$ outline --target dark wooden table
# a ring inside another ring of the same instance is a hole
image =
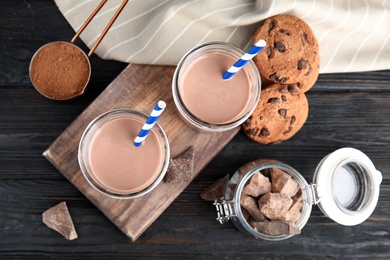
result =
[[[261,145],[248,140],[241,131],[136,242],[132,242],[118,229],[42,156],[43,152],[61,133],[105,88],[127,65],[119,62],[102,60],[95,56],[91,60],[93,71],[90,88],[86,95],[76,101],[63,103],[47,100],[36,92],[29,80],[28,68],[31,57],[38,48],[49,41],[68,40],[75,34],[52,1],[34,0],[17,1],[3,0],[0,5],[0,208],[0,259],[43,258],[99,258],[103,259],[120,258],[189,258],[204,259],[221,258],[232,259],[265,258],[269,259],[360,258],[390,258],[390,71],[321,75],[314,88],[307,93],[310,106],[309,118],[300,132],[290,140],[278,145]],[[348,146],[357,148],[366,153],[383,175],[379,202],[372,216],[361,225],[350,227],[342,226],[328,219],[315,205],[311,216],[301,235],[279,242],[258,241],[238,232],[230,222],[222,226],[215,220],[216,214],[213,205],[200,199],[199,194],[214,181],[228,173],[232,173],[244,163],[259,158],[270,158],[284,161],[299,171],[310,182],[316,166],[325,155],[339,148]],[[68,241],[41,222],[41,213],[61,201],[67,202],[79,235],[78,240]],[[82,42],[77,42],[79,46],[86,50]]]

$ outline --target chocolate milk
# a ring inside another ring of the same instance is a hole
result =
[[[112,192],[122,194],[134,193],[142,190],[149,186],[159,176],[164,160],[164,154],[163,147],[160,143],[156,133],[152,130],[148,135],[143,144],[139,147],[134,146],[133,141],[142,127],[144,122],[134,118],[117,118],[108,122],[99,129],[95,134],[90,143],[88,160],[91,167],[91,177],[103,187]]]
[[[226,81],[222,79],[222,74],[237,61],[233,57],[220,53],[209,53],[198,58],[191,63],[181,77],[179,84],[179,90],[182,101],[187,109],[196,117],[206,122],[214,124],[223,124],[236,120],[247,106],[251,95],[251,88],[250,81],[245,68],[236,73],[231,79]]]

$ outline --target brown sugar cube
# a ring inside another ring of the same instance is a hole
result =
[[[58,232],[66,238],[66,239],[71,240],[76,239],[78,236],[74,227],[73,222],[70,215],[67,207],[66,202],[61,202],[55,206],[45,211],[42,215],[42,219],[43,223],[47,225],[50,228]]]
[[[240,203],[241,207],[248,211],[252,217],[255,221],[263,221],[265,218],[263,214],[260,211],[257,204],[255,199],[253,197],[243,194],[241,194]]]
[[[258,202],[260,210],[265,216],[272,220],[280,220],[283,218],[290,208],[292,204],[293,200],[288,196],[284,194],[278,193],[268,193],[266,194],[260,198]]]
[[[215,200],[224,196],[229,182],[229,174],[228,174],[223,178],[219,179],[214,183],[203,191],[200,195],[201,198],[208,201],[215,201]]]
[[[295,195],[300,189],[300,188],[297,182],[289,175],[281,170],[276,168],[272,168],[270,171],[271,173],[272,183],[272,187],[271,189],[273,193],[281,193],[291,197]]]
[[[247,195],[250,195],[254,197],[257,197],[263,194],[265,194],[271,191],[271,184],[269,180],[269,179],[259,172],[255,172],[257,173],[253,174],[249,181],[245,186],[243,189],[243,193]]]
[[[268,235],[272,236],[287,235],[296,235],[301,233],[301,232],[297,225],[293,223],[289,222],[277,221],[266,221],[262,222],[252,222],[254,229],[258,232]]]

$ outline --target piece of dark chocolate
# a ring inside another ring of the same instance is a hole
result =
[[[169,164],[167,172],[164,179],[164,182],[174,182],[182,180],[183,181],[189,181],[192,179],[194,164],[194,148],[195,147],[191,146],[184,152],[178,156],[172,159],[170,159],[170,164]]]
[[[50,228],[56,231],[62,235],[69,240],[75,240],[78,236],[76,231],[71,217],[67,207],[66,202],[61,202],[55,206],[45,211],[42,215],[42,219],[43,223],[47,225]]]
[[[229,181],[229,174],[224,177],[220,179],[219,179],[203,191],[200,195],[202,199],[209,201],[214,201],[219,198],[224,197]]]

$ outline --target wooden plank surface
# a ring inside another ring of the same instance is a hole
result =
[[[181,119],[173,100],[171,88],[173,74],[176,67],[144,65],[129,65],[83,113],[66,129],[44,153],[45,157],[118,227],[133,241],[137,239],[172,202],[188,185],[225,145],[236,135],[240,127],[221,133],[209,133],[196,131]],[[78,146],[81,136],[88,124],[99,115],[108,111],[119,108],[131,108],[148,114],[159,99],[166,101],[167,106],[163,114],[159,119],[159,123],[167,134],[170,146],[171,158],[175,158],[190,147],[194,147],[194,169],[190,180],[184,176],[181,180],[173,182],[162,182],[151,192],[139,198],[128,200],[111,198],[93,189],[82,174],[77,160]]]
[[[95,56],[91,58],[92,70],[91,85],[86,95],[72,102],[54,102],[43,98],[33,89],[28,76],[28,67],[31,57],[38,48],[47,42],[59,40],[70,40],[74,33],[53,2],[42,0],[5,0],[0,2],[0,112],[0,259],[59,259],[63,258],[72,259],[187,259],[390,259],[390,110],[390,70],[352,73],[321,74],[314,88],[307,93],[310,109],[308,121],[298,134],[288,141],[278,145],[260,145],[251,141],[240,131],[139,238],[134,243],[122,232],[66,178],[41,155],[53,142],[108,86],[128,65],[119,62],[102,60]],[[216,214],[213,205],[200,199],[199,194],[214,181],[234,171],[248,161],[259,158],[270,158],[284,161],[299,171],[310,183],[316,166],[326,154],[345,146],[355,147],[366,153],[383,174],[379,202],[372,216],[361,225],[350,227],[341,226],[328,219],[315,205],[307,224],[300,235],[284,241],[276,242],[259,241],[243,235],[230,223],[221,225],[215,220]],[[66,201],[80,238],[69,242],[41,222],[41,213],[62,201]],[[87,50],[79,40],[78,45]]]

